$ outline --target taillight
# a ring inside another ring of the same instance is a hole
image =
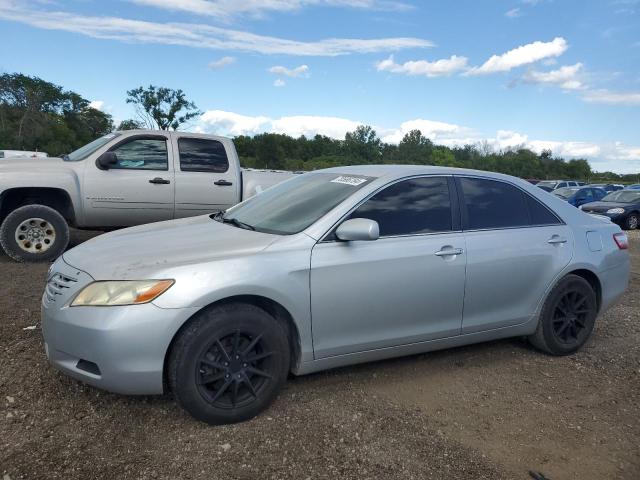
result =
[[[627,235],[623,232],[620,232],[613,235],[613,238],[619,249],[624,250],[628,249],[629,244]]]

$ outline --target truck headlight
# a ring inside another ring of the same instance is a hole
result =
[[[146,280],[142,281],[97,281],[90,284],[83,289],[74,299],[71,303],[71,307],[78,306],[116,306],[142,304],[150,302],[168,290],[174,284],[174,280]]]
[[[624,213],[624,209],[622,208],[614,208],[607,210],[606,214],[620,214]]]

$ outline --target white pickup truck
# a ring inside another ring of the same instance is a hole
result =
[[[108,134],[63,157],[6,159],[0,162],[0,244],[8,256],[18,261],[38,262],[51,261],[63,252],[69,241],[69,227],[93,229],[108,229],[199,215],[223,210],[275,184],[290,178],[294,173],[241,169],[233,142],[229,139],[215,136],[177,132],[133,130]]]

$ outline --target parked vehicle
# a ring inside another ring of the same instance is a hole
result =
[[[640,190],[640,184],[633,184],[626,187],[624,188],[629,189],[636,190]]]
[[[299,375],[341,366],[507,337],[526,335],[534,346],[552,355],[572,354],[588,340],[597,318],[626,290],[630,273],[626,234],[615,224],[587,214],[521,180],[505,175],[453,168],[387,165],[327,169],[298,176],[230,209],[214,215],[157,223],[105,234],[68,251],[51,266],[42,303],[42,327],[48,359],[66,374],[101,388],[126,394],[161,394],[166,384],[181,405],[197,419],[214,424],[243,421],[258,414],[274,399],[290,372]]]
[[[536,184],[537,187],[549,193],[553,191],[553,188],[546,185],[544,185]]]
[[[578,207],[583,204],[599,200],[605,197],[607,193],[604,189],[591,187],[566,187],[551,191],[554,195],[566,201],[573,206]]]
[[[45,158],[49,155],[45,152],[29,151],[11,150],[0,150],[0,159],[9,158],[19,157],[38,158]]]
[[[623,185],[615,184],[590,184],[589,187],[598,188],[600,188],[606,191],[607,193],[615,191],[621,190],[625,187]]]
[[[552,189],[547,191],[552,191],[560,188],[571,187],[577,187],[585,184],[583,182],[579,182],[571,180],[546,180],[538,182],[538,183],[535,185],[546,190],[547,188]]]
[[[622,190],[610,193],[600,201],[585,204],[580,207],[584,212],[608,216],[611,220],[625,229],[630,230],[638,228],[638,223],[640,216],[640,190]]]
[[[214,136],[175,132],[134,130],[106,135],[61,158],[31,159],[8,159],[0,162],[0,245],[9,256],[17,261],[44,262],[57,258],[66,248],[69,238],[69,227],[98,229],[130,226],[177,218],[194,216],[223,210],[273,185],[292,177],[292,173],[241,169],[233,142],[229,139]]]

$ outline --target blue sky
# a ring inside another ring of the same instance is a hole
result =
[[[224,134],[252,134],[265,131],[312,135],[318,132],[340,138],[360,123],[373,125],[384,140],[397,143],[407,131],[417,127],[437,143],[452,145],[483,142],[496,149],[525,145],[535,150],[549,148],[557,155],[588,158],[596,170],[612,169],[627,173],[640,173],[640,0],[515,0],[495,1],[329,0],[0,0],[0,26],[4,39],[0,46],[0,71],[36,75],[82,94],[118,121],[135,116],[125,99],[127,89],[150,84],[183,89],[205,114],[189,129]]]

